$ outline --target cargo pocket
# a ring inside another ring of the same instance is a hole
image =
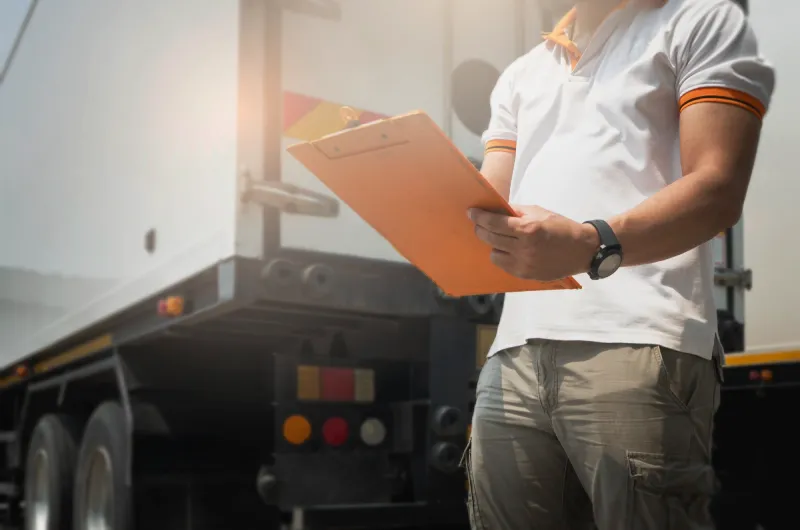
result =
[[[658,454],[627,452],[627,460],[629,475],[629,485],[627,505],[627,521],[623,528],[633,530],[651,530],[714,529],[709,510],[709,504],[716,487],[716,481],[713,469],[709,464],[692,462],[685,459]]]
[[[465,470],[467,493],[467,505],[470,524],[472,530],[487,530],[487,528],[483,523],[481,518],[476,496],[474,492],[475,488],[475,484],[472,466],[471,456],[472,444],[472,437],[470,436],[460,462],[460,467]]]

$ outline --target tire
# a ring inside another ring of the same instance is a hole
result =
[[[74,419],[65,415],[47,414],[40,419],[31,434],[26,461],[24,494],[25,498],[24,529],[29,530],[64,530],[69,528],[72,514],[72,491],[77,454],[77,441],[79,437],[79,427]]]
[[[122,408],[117,402],[106,402],[97,407],[90,418],[85,428],[79,453],[75,477],[73,513],[73,530],[91,530],[91,528],[110,528],[114,530],[129,530],[133,529],[132,516],[131,492],[126,483],[129,441],[126,418]],[[94,525],[88,525],[93,518]],[[106,526],[98,524],[101,520]]]

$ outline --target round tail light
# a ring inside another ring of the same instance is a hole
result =
[[[347,422],[341,418],[336,417],[334,418],[330,418],[323,423],[322,432],[323,438],[326,444],[335,447],[341,446],[347,441],[349,434],[349,428]]]
[[[367,418],[362,424],[360,428],[360,438],[366,445],[373,446],[378,446],[385,441],[387,434],[387,430],[384,424],[377,418]]]

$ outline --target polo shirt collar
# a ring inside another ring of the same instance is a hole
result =
[[[581,58],[582,52],[567,33],[568,28],[576,22],[577,16],[577,7],[573,7],[570,11],[565,14],[552,31],[543,33],[542,37],[546,40],[564,48],[568,55],[573,69]],[[631,4],[637,5],[641,7],[646,7],[658,9],[667,4],[669,0],[622,0],[609,14],[609,15],[626,7]]]

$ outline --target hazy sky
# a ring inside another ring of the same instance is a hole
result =
[[[33,0],[0,0],[0,69],[4,65],[5,61],[29,6]]]

